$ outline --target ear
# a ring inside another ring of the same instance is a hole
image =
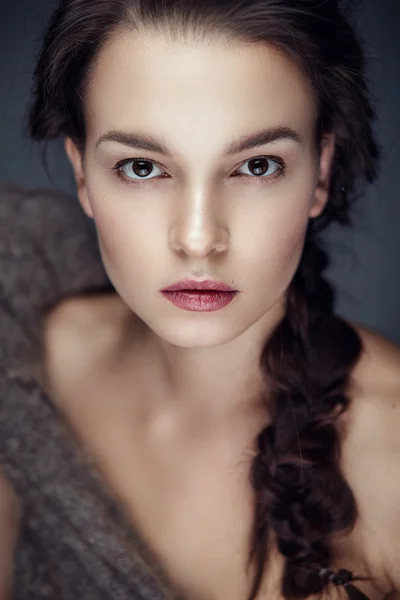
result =
[[[335,148],[335,136],[333,133],[323,136],[321,143],[321,147],[318,173],[319,172],[317,184],[314,193],[314,199],[312,207],[308,216],[313,218],[319,216],[323,211],[328,200],[328,196],[330,181],[330,174]]]
[[[72,167],[77,187],[77,193],[79,201],[85,213],[88,217],[93,218],[93,214],[91,208],[86,186],[83,165],[82,156],[76,145],[74,143],[69,137],[65,137],[64,147]]]

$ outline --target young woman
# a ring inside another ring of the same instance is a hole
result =
[[[106,0],[63,0],[48,25],[35,73],[34,99],[29,116],[29,133],[35,141],[63,137],[76,182],[80,218],[72,199],[52,202],[50,195],[19,200],[17,190],[8,190],[14,201],[5,204],[6,224],[3,234],[13,270],[25,272],[25,282],[9,286],[2,316],[3,338],[9,355],[2,412],[3,518],[9,541],[3,560],[6,586],[18,598],[244,600],[312,597],[394,599],[400,590],[400,394],[400,349],[376,334],[334,314],[334,292],[322,274],[329,261],[317,236],[331,221],[350,225],[349,210],[363,183],[375,180],[380,153],[371,126],[375,115],[367,95],[362,48],[335,0]],[[91,286],[104,282],[86,223],[95,225],[101,260],[110,283],[106,293],[82,294]],[[36,371],[21,350],[30,333],[41,352]],[[25,250],[28,245],[36,263],[29,269]]]

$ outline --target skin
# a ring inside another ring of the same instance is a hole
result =
[[[256,394],[264,386],[257,361],[263,345],[284,312],[285,293],[300,260],[308,220],[321,212],[327,200],[328,177],[334,149],[334,136],[325,138],[320,157],[314,145],[315,108],[311,89],[296,66],[274,48],[222,42],[182,44],[157,36],[138,36],[124,31],[102,50],[91,76],[86,108],[88,139],[84,158],[67,137],[65,147],[74,172],[80,201],[86,214],[95,221],[101,254],[110,279],[130,312],[141,320],[147,343],[152,349],[152,365],[165,398],[179,406],[182,400],[211,409],[225,410],[249,399],[249,384]],[[178,309],[158,292],[172,282],[191,276],[222,280],[241,292],[221,311],[196,313]],[[301,135],[302,143],[284,139],[226,157],[223,149],[235,139],[276,125],[290,126]],[[171,156],[135,149],[114,141],[95,145],[101,136],[113,129],[150,135],[163,139],[171,150]],[[136,185],[132,162],[124,166],[125,182],[110,169],[120,160],[142,158],[156,162],[144,185]],[[286,163],[286,176],[274,178],[279,166],[273,159],[265,166],[268,170],[263,180],[250,172],[248,160],[261,155],[281,157]],[[231,176],[238,169],[248,177]],[[170,176],[165,179],[154,177],[165,172]]]

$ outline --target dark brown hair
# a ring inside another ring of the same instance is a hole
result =
[[[331,559],[330,543],[333,533],[351,531],[357,517],[355,498],[339,470],[340,444],[335,420],[348,406],[350,400],[345,394],[351,371],[361,355],[362,345],[359,335],[348,323],[334,314],[334,291],[322,274],[328,264],[327,255],[317,240],[317,234],[334,221],[350,227],[349,207],[361,194],[362,183],[376,180],[380,151],[372,130],[375,113],[368,97],[363,49],[338,0],[62,0],[49,22],[36,64],[32,104],[29,108],[27,127],[32,140],[47,140],[69,135],[84,154],[86,141],[84,108],[86,89],[98,52],[108,40],[122,30],[168,34],[174,38],[189,39],[194,36],[225,36],[233,40],[274,45],[291,57],[312,84],[319,109],[315,135],[320,150],[321,135],[330,132],[336,133],[336,145],[331,174],[328,202],[321,216],[310,220],[301,260],[288,290],[286,313],[265,345],[260,360],[268,380],[274,382],[273,397],[268,400],[273,419],[256,438],[257,452],[251,471],[251,481],[255,491],[254,523],[248,564],[255,566],[255,577],[249,600],[257,596],[268,555],[269,533],[274,532],[279,550],[286,559],[281,592],[288,598],[302,598],[322,590],[327,582],[318,576],[319,569],[329,568]]]

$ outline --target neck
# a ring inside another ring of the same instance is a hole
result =
[[[284,313],[282,300],[244,332],[233,340],[213,347],[181,347],[170,343],[160,338],[141,321],[141,333],[139,337],[140,354],[143,358],[142,370],[148,370],[148,379],[157,389],[155,395],[163,404],[167,403],[174,407],[184,406],[189,410],[198,408],[204,411],[225,413],[245,407],[254,408],[264,399],[268,389],[268,383],[259,363],[262,350]]]

